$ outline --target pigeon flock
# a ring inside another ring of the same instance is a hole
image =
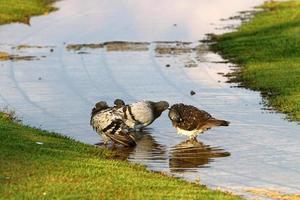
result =
[[[168,102],[164,101],[154,102],[145,100],[126,105],[124,101],[120,99],[116,99],[112,107],[108,106],[107,102],[103,101],[97,102],[92,110],[91,115],[90,124],[96,132],[102,136],[105,146],[110,141],[114,144],[120,144],[126,146],[136,146],[136,138],[135,133],[141,130],[152,123],[161,116],[162,112],[168,109],[169,111],[168,115],[171,121],[173,126],[177,129],[177,133],[188,136],[189,140],[196,140],[196,137],[201,133],[213,127],[220,126],[228,126],[230,122],[214,118],[208,113],[193,106],[180,103],[181,104],[175,104],[170,107]]]

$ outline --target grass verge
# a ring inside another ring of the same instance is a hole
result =
[[[15,118],[8,114],[0,113],[0,199],[127,199],[215,199],[236,200],[241,198],[218,191],[214,191],[198,185],[186,182],[182,180],[147,171],[144,167],[128,163],[128,162],[109,159],[112,155],[110,151],[83,144],[61,136],[25,126],[13,121]]]
[[[52,6],[52,3],[56,0],[0,0],[0,24],[3,24],[15,22],[20,22],[24,23],[29,24],[29,20],[31,16],[46,14],[57,9]]]
[[[264,11],[255,14],[249,22],[244,23],[234,32],[224,34],[211,37],[217,42],[212,45],[212,49],[220,53],[223,57],[240,66],[238,72],[232,74],[231,81],[235,81],[240,82],[242,86],[259,91],[268,99],[268,105],[273,107],[284,113],[287,113],[290,119],[296,120],[300,121],[300,0],[279,2],[273,1],[267,2],[260,7]]]

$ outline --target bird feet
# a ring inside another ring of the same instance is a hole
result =
[[[100,146],[105,146],[105,148],[108,144],[107,140],[106,142],[102,142],[96,143],[93,145]]]
[[[193,142],[198,142],[196,135],[195,137],[192,137],[187,140],[188,143],[188,141]]]

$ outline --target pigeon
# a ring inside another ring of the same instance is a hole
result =
[[[97,103],[93,109],[92,108],[90,123],[94,130],[102,136],[104,141],[104,144],[107,144],[109,140],[113,141],[115,143],[121,144],[125,146],[135,146],[136,144],[134,134],[130,128],[130,127],[125,124],[123,120],[123,115],[122,111],[117,108],[113,107],[109,107],[106,102],[102,101],[101,101]]]
[[[150,101],[139,101],[137,102],[129,105],[125,105],[119,108],[119,110],[121,110],[123,114],[124,122],[131,128],[135,130],[139,130],[149,125],[159,117],[162,113],[164,111],[169,108],[169,103],[165,101],[154,102]],[[114,104],[118,107],[120,105],[120,101],[117,106],[116,104],[117,99]]]
[[[197,138],[197,135],[213,127],[220,126],[228,126],[230,122],[223,120],[221,120],[214,118],[208,113],[193,106],[180,103],[181,104],[174,104],[170,109],[168,115],[173,125],[177,130],[177,133],[180,134],[188,136],[190,140],[194,140],[197,141],[196,136]]]

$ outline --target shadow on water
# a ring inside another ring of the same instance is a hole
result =
[[[230,156],[230,153],[223,150],[223,149],[216,147],[212,147],[208,145],[203,144],[202,142],[196,141],[185,141],[176,145],[170,149],[169,166],[171,172],[176,172],[195,171],[199,168],[209,167],[209,163],[213,162],[215,158],[224,157]]]

